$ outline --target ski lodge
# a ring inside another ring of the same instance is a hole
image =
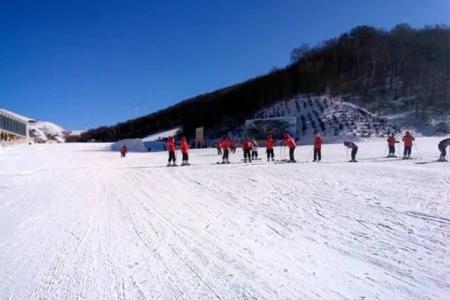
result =
[[[28,123],[34,121],[29,118],[20,115],[9,111],[4,109],[0,109],[0,141],[17,141],[24,140],[28,139],[29,135],[28,128]]]

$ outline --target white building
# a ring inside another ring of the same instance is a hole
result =
[[[0,109],[0,141],[7,141],[24,140],[28,139],[29,135],[28,123],[33,121],[32,119],[25,117],[10,111],[4,109]]]

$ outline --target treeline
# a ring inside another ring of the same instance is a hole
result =
[[[396,112],[414,109],[419,118],[427,119],[434,114],[450,110],[450,28],[446,26],[438,26],[415,29],[406,24],[401,24],[388,31],[367,26],[359,26],[337,38],[331,39],[311,48],[307,45],[303,45],[291,51],[291,63],[286,67],[236,85],[190,99],[149,115],[112,126],[95,128],[82,134],[79,141],[112,141],[125,138],[142,137],[160,131],[180,126],[184,129],[185,134],[192,137],[196,127],[205,126],[207,135],[221,135],[240,125],[255,112],[264,107],[294,96],[299,93],[328,93],[332,95],[350,94],[359,96],[360,105],[376,112]]]

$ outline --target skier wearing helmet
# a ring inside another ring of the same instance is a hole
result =
[[[181,140],[181,144],[180,146],[182,154],[182,164],[180,165],[185,166],[190,165],[188,161],[189,161],[189,154],[188,156],[189,149],[189,145],[187,140],[186,137],[182,137]]]
[[[446,158],[446,148],[449,147],[450,147],[450,137],[439,142],[438,147],[440,154],[439,161],[443,161],[441,162],[447,161]]]
[[[357,162],[356,159],[356,155],[358,150],[358,146],[354,143],[349,141],[345,141],[344,144],[347,148],[352,149],[351,154],[351,160],[348,162]]]
[[[396,157],[395,152],[395,144],[400,142],[396,140],[395,135],[393,132],[388,138],[387,141],[389,149],[389,153],[387,157]]]
[[[244,162],[247,163],[247,161],[251,163],[252,159],[251,155],[252,147],[252,140],[248,138],[242,142],[242,146],[244,155]]]
[[[221,140],[220,144],[220,148],[222,149],[223,156],[222,154],[222,164],[226,164],[225,163],[229,164],[229,157],[230,141],[227,136],[225,138]]]
[[[269,134],[266,139],[266,147],[267,161],[270,161],[270,158],[273,162],[274,160],[274,147],[275,143],[274,139],[273,139],[271,134]]]
[[[168,163],[167,167],[168,166],[176,166],[176,158],[175,154],[176,146],[174,137],[170,136],[169,136],[167,140],[167,144],[166,147],[169,154]],[[172,162],[173,164],[170,163]]]
[[[122,145],[120,149],[121,157],[125,157],[128,151],[126,145]]]
[[[318,132],[315,136],[314,141],[314,155],[313,162],[320,162],[321,160],[321,152],[322,138],[321,138],[319,133]]]
[[[284,133],[284,145],[288,147],[289,149],[289,161],[287,162],[297,162],[295,161],[294,152],[296,147],[296,143],[294,139],[287,133]]]
[[[404,144],[404,154],[403,159],[410,159],[411,157],[411,151],[413,144],[413,142],[415,139],[410,133],[409,131],[406,131],[405,135],[402,140],[403,140]]]

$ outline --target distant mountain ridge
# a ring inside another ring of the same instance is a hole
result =
[[[114,141],[125,138],[141,138],[154,133],[182,126],[185,135],[192,138],[196,127],[205,127],[206,136],[220,136],[238,129],[246,120],[251,118],[259,111],[276,104],[291,100],[299,95],[326,95],[339,98],[382,117],[408,113],[409,116],[399,120],[392,118],[392,124],[398,121],[401,128],[418,127],[430,128],[429,132],[450,132],[450,120],[446,116],[450,115],[450,28],[446,26],[438,26],[415,29],[405,24],[401,24],[388,31],[367,26],[358,26],[336,38],[328,40],[313,48],[304,45],[291,51],[292,63],[286,67],[253,79],[184,101],[160,111],[136,119],[110,126],[105,126],[83,132],[78,140]]]

